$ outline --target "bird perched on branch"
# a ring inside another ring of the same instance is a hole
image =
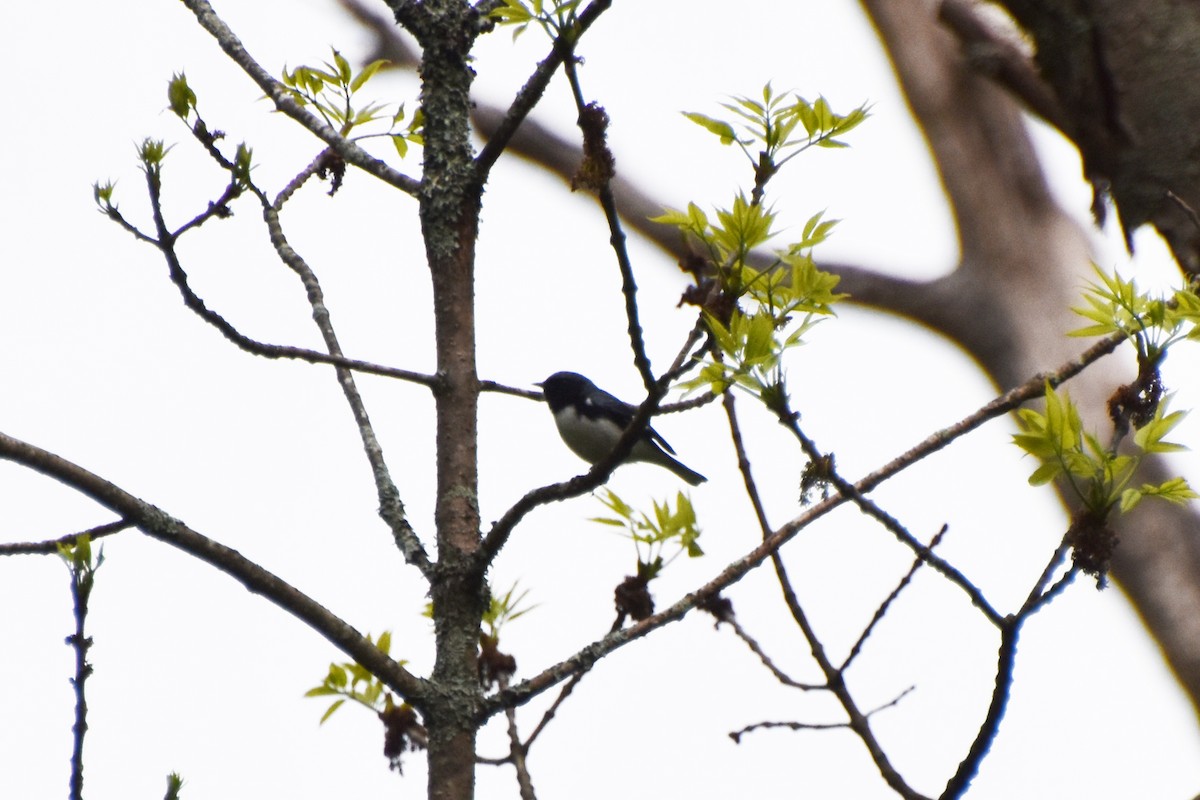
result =
[[[558,372],[536,385],[541,387],[562,439],[573,452],[589,463],[595,464],[610,454],[636,414],[637,408],[600,389],[584,376],[571,372]],[[642,461],[665,467],[694,487],[708,479],[689,468],[673,457],[674,451],[661,435],[647,424],[624,462]]]

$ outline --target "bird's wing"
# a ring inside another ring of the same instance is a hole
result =
[[[635,416],[637,408],[604,391],[597,388],[587,404],[593,408],[597,416],[602,416],[614,422],[622,429],[627,428]],[[674,454],[674,450],[664,438],[653,428],[647,425],[645,434],[669,453]]]

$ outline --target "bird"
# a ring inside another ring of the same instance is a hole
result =
[[[573,372],[557,372],[535,386],[540,387],[552,413],[561,438],[574,453],[592,465],[610,455],[638,409],[599,388],[584,376]],[[674,451],[662,436],[647,424],[624,462],[640,461],[658,465],[667,469],[694,487],[707,480],[704,476],[686,466],[673,457]]]

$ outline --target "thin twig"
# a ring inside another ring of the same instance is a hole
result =
[[[324,168],[328,157],[332,151],[328,147],[316,155],[311,162],[288,182],[277,194],[270,206],[279,212],[282,208],[306,182]]]
[[[524,750],[528,750],[553,719],[564,702],[571,694],[587,673],[581,672],[576,674],[564,684],[558,696],[544,714],[524,744]]]
[[[920,558],[965,592],[971,601],[989,621],[998,626],[1002,623],[1003,617],[986,598],[976,584],[969,579],[957,568],[935,554],[894,517],[885,511],[873,501],[865,497],[862,491],[843,478],[832,467],[826,476],[842,495],[858,506],[860,510],[880,523]],[[783,409],[778,415],[779,421],[796,437],[805,453],[814,462],[822,462],[824,455],[799,427],[795,414]]]
[[[860,710],[845,682],[843,674],[831,661],[821,641],[797,598],[781,558],[776,550],[770,554],[783,592],[785,603],[809,645],[813,657],[826,679],[829,688],[841,705],[848,718],[847,725],[862,742],[884,781],[898,794],[906,800],[924,800],[923,796],[911,788],[892,764],[887,754],[871,729],[868,716]]]
[[[1113,334],[1089,347],[1077,357],[1053,371],[1040,373],[989,402],[955,424],[935,432],[909,450],[863,478],[855,484],[860,492],[869,492],[885,480],[911,465],[914,461],[934,453],[987,422],[1011,412],[1023,404],[1044,394],[1046,384],[1057,387],[1081,372],[1089,365],[1110,354],[1126,341],[1124,334]]]
[[[1034,598],[1032,603],[1020,612],[1023,617],[1027,617],[1039,611],[1062,593],[1074,580],[1080,572],[1080,567],[1074,563],[1058,579],[1039,595]]]
[[[219,313],[209,308],[207,304],[193,289],[176,251],[174,235],[168,230],[161,206],[161,188],[153,177],[147,174],[147,183],[151,201],[153,218],[158,232],[157,238],[139,234],[140,238],[153,244],[162,254],[167,264],[170,278],[180,293],[186,307],[240,348],[252,354],[267,358],[284,358],[329,365],[402,380],[432,387],[436,380],[435,376],[332,355],[305,348],[264,343],[242,333]],[[136,230],[110,213],[113,218],[126,229]]]
[[[271,243],[281,261],[299,278],[305,289],[313,319],[326,345],[327,355],[321,354],[321,361],[345,361],[337,338],[319,281],[307,263],[290,245],[283,231],[279,209],[307,178],[320,168],[321,155],[297,175],[273,202],[252,182],[239,179],[239,168],[221,152],[203,120],[198,116],[191,129],[194,136],[217,163],[231,175],[231,183],[225,197],[249,190],[258,200]],[[432,564],[420,540],[409,522],[397,488],[392,480],[368,414],[351,370],[342,364],[335,364],[335,373],[351,410],[373,475],[380,504],[379,512],[408,563],[416,565],[427,578],[432,574]],[[187,307],[243,349],[262,355],[275,355],[275,348],[249,339],[203,301],[193,290],[175,248],[176,239],[190,226],[169,233],[162,208],[160,174],[147,167],[146,174],[153,218],[158,236],[156,244],[167,261],[172,282],[177,286]],[[419,382],[432,387],[434,376],[420,376]]]
[[[507,730],[510,742],[510,754],[509,758],[516,771],[521,800],[536,800],[536,796],[525,758],[528,751],[528,744],[522,744],[516,722],[516,708],[510,708],[506,710],[507,722]],[[498,684],[501,689],[508,688],[508,675],[503,673],[498,676]]]
[[[718,626],[722,623],[729,625],[737,636],[744,642],[781,684],[805,691],[811,691],[829,689],[826,684],[803,683],[793,679],[781,670],[765,652],[754,638],[747,633],[734,617],[718,621]]]
[[[211,201],[205,211],[197,215],[174,231],[171,236],[173,240],[178,238],[185,233],[202,225],[210,219],[229,214],[228,206],[241,192],[236,182],[231,182],[216,201]]]
[[[849,728],[849,722],[825,723],[810,723],[787,721],[768,721],[750,725],[728,734],[733,741],[740,744],[741,737],[746,734],[761,729],[786,728],[794,731],[807,730],[827,730]],[[915,687],[910,686],[890,701],[869,711],[865,715],[868,719],[881,711],[894,707],[900,703],[903,698],[913,691]]]
[[[646,389],[650,390],[655,380],[646,349],[637,301],[637,287],[626,243],[626,238],[611,186],[612,175],[606,170],[597,170],[605,172],[601,177],[602,182],[596,188],[597,196],[606,218],[610,233],[610,243],[617,261],[622,280],[622,292],[625,303],[628,335],[635,365]],[[579,124],[585,139],[593,141],[592,150],[603,149],[603,154],[612,164],[612,158],[604,138],[606,131],[587,130],[589,125],[599,126],[607,124],[607,116],[601,111],[603,122],[598,122],[596,113],[591,113],[584,98],[579,79],[575,56],[573,50],[563,62],[563,68],[570,84],[575,101]],[[600,153],[592,152],[585,146],[585,159],[602,157]]]
[[[88,729],[87,717],[88,713],[85,685],[94,669],[88,661],[88,654],[93,642],[86,634],[86,621],[90,596],[94,583],[95,570],[92,563],[67,562],[71,573],[71,590],[73,602],[74,631],[66,640],[73,650],[75,663],[75,674],[70,680],[75,696],[74,722],[72,727],[73,743],[71,760],[70,793],[71,800],[83,800],[83,752],[85,735]]]
[[[850,650],[840,669],[843,673],[861,651],[863,646],[873,630],[884,617],[889,607],[909,584],[925,560],[918,556],[914,561],[909,570],[889,595],[880,605]],[[928,546],[930,551],[937,547],[948,530],[948,526],[944,525],[930,542]]]
[[[0,556],[33,554],[42,555],[57,554],[61,546],[74,546],[81,537],[86,536],[93,541],[119,532],[134,527],[134,522],[122,519],[94,527],[87,530],[63,536],[56,539],[34,542],[0,544]]]
[[[1046,595],[1045,591],[1054,573],[1063,562],[1070,547],[1065,538],[1055,550],[1042,572],[1029,593],[1019,612],[1023,616],[1030,614],[1035,606],[1042,604],[1042,599]]]

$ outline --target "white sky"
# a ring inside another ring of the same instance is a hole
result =
[[[265,361],[239,352],[183,308],[159,257],[94,211],[91,181],[115,178],[122,211],[148,224],[133,144],[147,134],[177,143],[164,172],[168,211],[177,223],[200,211],[223,183],[173,116],[163,111],[169,75],[185,68],[208,124],[255,146],[256,178],[272,192],[313,157],[319,144],[270,109],[180,4],[137,1],[105,5],[3,4],[0,29],[10,32],[5,126],[6,190],[0,198],[0,365],[9,380],[0,397],[0,428],[83,464],[281,575],[364,631],[394,630],[394,649],[419,674],[429,669],[432,643],[418,573],[404,566],[382,523],[356,436],[331,370]],[[403,779],[386,771],[378,722],[349,708],[318,729],[322,703],[300,698],[341,655],[313,633],[219,573],[132,531],[109,540],[92,607],[86,790],[92,800],[160,796],[167,771],[184,773],[186,798],[420,796],[425,790],[422,758],[410,755]],[[763,83],[829,97],[836,110],[871,101],[875,116],[851,136],[852,150],[801,157],[774,185],[774,201],[793,230],[818,209],[844,221],[820,256],[932,277],[954,264],[953,235],[933,172],[871,32],[852,4],[673,2],[615,6],[582,45],[584,91],[609,109],[618,168],[670,204],[723,205],[750,177],[742,160],[678,114],[682,109],[713,113],[728,94],[755,94]],[[540,797],[891,797],[856,739],[845,732],[759,732],[735,746],[724,734],[761,720],[840,720],[830,698],[780,689],[746,649],[698,613],[600,663],[560,711],[528,762]],[[1191,711],[1118,591],[1097,592],[1082,580],[1025,628],[1010,711],[971,798],[1192,797],[1200,788],[1200,740]],[[608,235],[594,203],[528,166],[502,161],[486,193],[479,259],[480,374],[524,386],[559,369],[577,369],[628,400],[637,392]],[[951,345],[911,325],[851,309],[822,327],[789,367],[806,427],[854,478],[990,399],[992,387]],[[864,708],[884,703],[912,684],[917,691],[874,719],[882,741],[913,786],[935,795],[963,756],[987,706],[997,638],[955,589],[924,574],[875,635],[849,678]],[[353,172],[335,200],[310,186],[284,217],[294,244],[318,272],[347,354],[415,370],[432,368],[428,283],[412,202]],[[1012,424],[998,420],[877,491],[879,502],[924,538],[949,523],[945,553],[1006,610],[1020,599],[1060,536],[1065,519],[1049,492],[1025,485],[1031,466],[1008,442]],[[68,573],[55,558],[0,558],[0,798],[62,797],[67,787],[72,701]],[[584,497],[532,513],[495,566],[494,586],[520,581],[540,607],[505,633],[525,677],[604,634],[611,621],[611,590],[632,568],[632,548],[589,521],[601,506]],[[300,286],[271,254],[251,203],[239,204],[236,218],[187,236],[182,251],[197,291],[249,335],[276,343],[318,346]],[[909,562],[889,536],[846,509],[805,533],[786,552],[794,581],[829,647],[845,648]],[[703,522],[706,558],[673,566],[653,590],[664,606],[751,547],[757,538],[717,409],[655,423],[688,463],[712,479],[692,494]],[[576,474],[582,466],[561,444],[542,405],[491,395],[481,404],[481,507],[491,521],[529,488]],[[220,3],[216,8],[269,70],[325,60],[330,44],[361,58],[366,41],[325,1]],[[359,381],[416,530],[431,533],[431,404],[422,388],[363,376]],[[106,513],[46,480],[0,462],[0,542],[45,539],[108,521]],[[786,618],[768,570],[757,570],[730,593],[741,621],[797,679],[817,680],[800,635]],[[651,355],[661,368],[691,323],[674,304],[684,284],[667,257],[632,240]],[[767,418],[742,401],[755,465],[776,523],[793,516],[798,456]],[[514,45],[505,31],[480,42],[478,96],[504,104],[548,46],[532,29]],[[1085,218],[1088,197],[1070,147],[1039,131],[1065,204]],[[609,486],[646,506],[681,487],[668,472],[638,465],[620,470]],[[1195,355],[1176,355],[1166,373],[1182,407],[1196,406]],[[575,112],[559,78],[536,116],[570,136]],[[479,768],[479,798],[517,796],[510,768]],[[415,107],[414,79],[382,76],[368,87]],[[1169,276],[1152,238],[1140,237],[1139,278]],[[503,752],[499,722],[483,733],[485,755]],[[1119,264],[1120,248],[1098,239],[1099,263]],[[548,697],[521,711],[522,729],[531,730]],[[1180,468],[1200,479],[1194,454],[1183,455]],[[1196,442],[1200,428],[1191,420],[1177,438]]]

